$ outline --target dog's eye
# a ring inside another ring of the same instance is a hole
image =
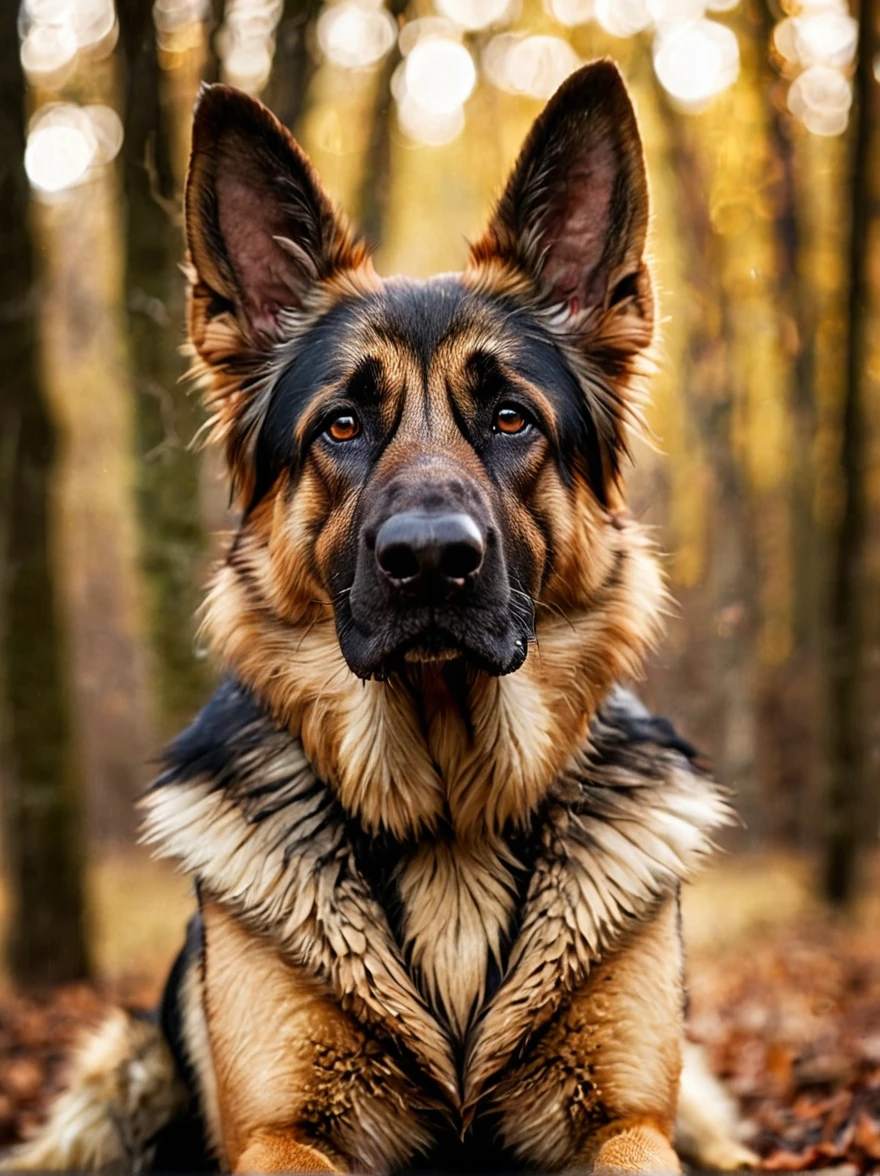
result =
[[[530,424],[529,419],[518,409],[510,405],[499,408],[496,413],[493,424],[494,431],[508,435],[520,434],[527,430]]]
[[[357,437],[361,430],[360,421],[353,415],[346,414],[338,417],[332,421],[327,430],[330,437],[337,442],[343,442],[351,440]]]

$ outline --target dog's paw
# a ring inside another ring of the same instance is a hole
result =
[[[595,1176],[611,1176],[618,1172],[635,1173],[676,1174],[681,1172],[680,1162],[675,1152],[665,1137],[654,1126],[644,1125],[625,1129],[605,1140],[598,1152],[592,1170]]]
[[[702,1166],[712,1170],[731,1171],[757,1168],[760,1164],[760,1158],[756,1153],[736,1139],[728,1137],[710,1140],[703,1144],[700,1157]]]

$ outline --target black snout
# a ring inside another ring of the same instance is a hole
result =
[[[480,528],[470,515],[461,512],[451,513],[407,511],[392,516],[382,524],[376,536],[375,553],[380,570],[394,586],[438,598],[444,597],[453,589],[460,588],[479,571],[483,561],[485,544]]]

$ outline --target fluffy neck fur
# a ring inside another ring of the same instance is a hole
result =
[[[204,609],[204,629],[221,664],[250,688],[283,727],[301,738],[309,762],[368,833],[389,832],[398,839],[429,836],[448,825],[459,841],[499,838],[506,827],[524,825],[586,737],[588,724],[613,683],[639,671],[646,647],[655,639],[663,591],[655,559],[646,538],[635,522],[621,522],[610,574],[588,602],[574,610],[539,609],[535,643],[524,666],[514,675],[496,679],[480,671],[468,672],[453,690],[445,673],[429,667],[386,681],[361,681],[346,667],[328,606],[313,602],[296,620],[282,619],[274,605],[273,569],[267,546],[243,532],[238,536],[234,555],[218,571]]]
[[[446,835],[396,847],[402,867],[389,890],[380,875],[388,855],[346,821],[335,794],[316,777],[299,740],[276,726],[255,699],[232,681],[222,687],[193,725],[169,751],[168,768],[145,799],[147,841],[200,880],[201,888],[294,963],[331,986],[345,1007],[380,1036],[392,1036],[438,1085],[443,1100],[469,1115],[518,1047],[550,1019],[562,1000],[633,926],[650,918],[708,852],[712,830],[730,821],[729,808],[667,723],[653,720],[630,694],[613,690],[590,724],[586,742],[552,786],[526,838],[530,862],[514,925],[509,924],[510,891],[488,856],[475,861]],[[494,954],[496,988],[479,969]],[[462,967],[464,950],[475,953]]]

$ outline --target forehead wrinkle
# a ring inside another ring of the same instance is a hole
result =
[[[456,412],[466,420],[466,410],[474,406],[467,401],[468,383],[466,376],[466,367],[474,348],[470,343],[474,332],[468,327],[449,332],[439,343],[430,359],[430,365],[426,377],[426,410],[432,419],[445,422],[450,430],[460,436],[462,431],[456,417]]]

